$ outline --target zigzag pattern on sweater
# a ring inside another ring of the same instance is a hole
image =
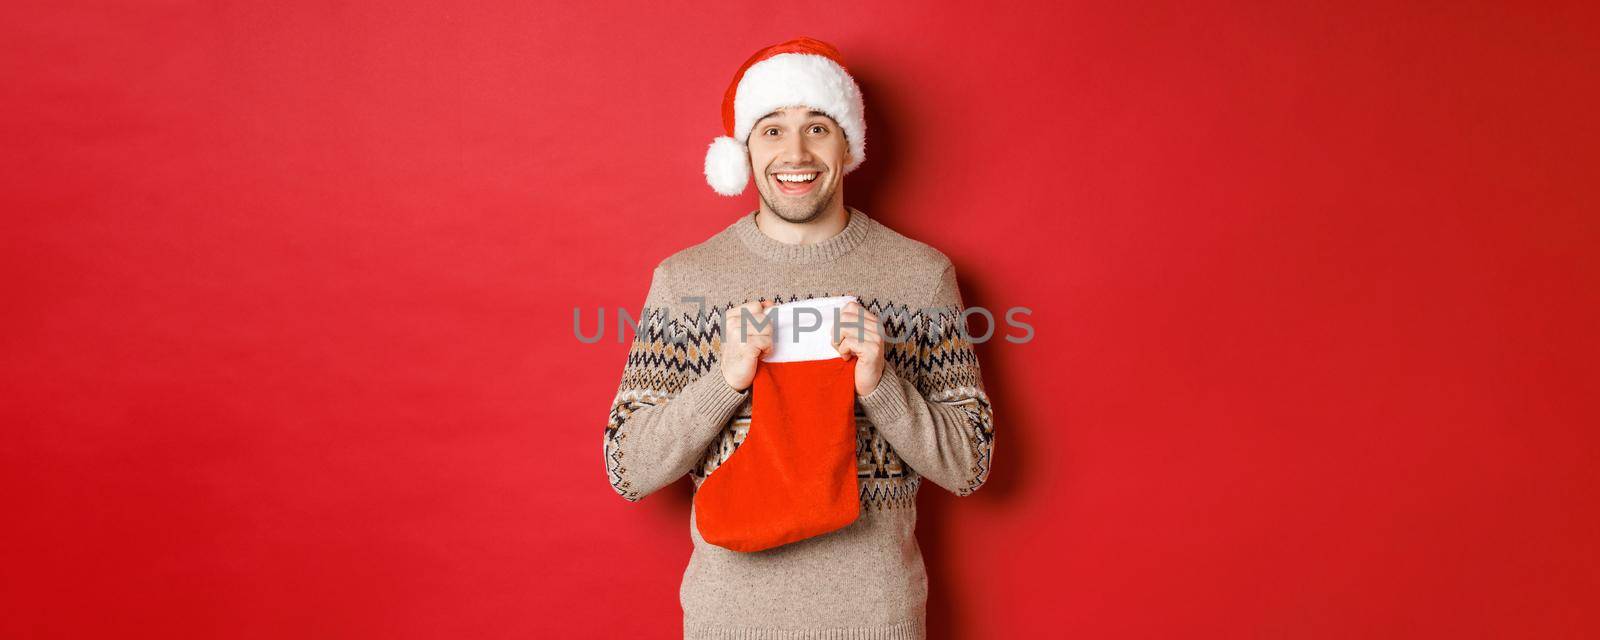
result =
[[[972,492],[987,479],[993,436],[992,413],[987,396],[983,393],[976,355],[959,330],[961,319],[956,309],[915,309],[874,298],[862,305],[878,316],[883,326],[886,366],[905,379],[912,380],[929,400],[959,407],[966,416],[977,465],[969,471],[967,486],[955,489],[962,496]],[[605,453],[609,477],[614,489],[626,499],[639,500],[638,492],[631,490],[617,445],[625,441],[628,418],[638,410],[667,402],[714,365],[722,347],[722,318],[727,311],[750,300],[702,307],[695,313],[676,313],[664,308],[643,310],[605,432]],[[862,505],[872,508],[912,507],[920,476],[897,455],[857,406],[858,477],[862,482]],[[709,445],[690,472],[695,488],[737,450],[749,428],[749,402]],[[817,294],[764,297],[778,303],[838,295],[825,291]]]

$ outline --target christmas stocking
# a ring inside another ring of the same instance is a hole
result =
[[[859,491],[856,476],[856,443],[854,373],[856,359],[843,360],[831,344],[834,311],[853,297],[802,300],[768,309],[773,322],[773,348],[759,363],[751,389],[752,417],[748,433],[734,452],[703,481],[694,497],[697,528],[705,541],[736,551],[760,551],[840,529],[856,520],[859,514]]]

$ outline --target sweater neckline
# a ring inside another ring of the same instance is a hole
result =
[[[848,253],[861,245],[869,234],[872,221],[866,214],[850,206],[845,206],[850,219],[840,232],[820,242],[801,244],[792,244],[781,242],[766,235],[758,227],[756,221],[757,210],[743,216],[734,225],[738,236],[747,248],[761,257],[778,262],[801,264],[831,261]]]

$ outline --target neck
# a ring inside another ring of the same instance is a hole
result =
[[[835,236],[847,226],[850,214],[842,204],[842,200],[835,198],[822,213],[809,222],[797,223],[785,220],[769,209],[763,201],[756,217],[757,228],[765,235],[777,241],[787,244],[811,244],[823,241]]]

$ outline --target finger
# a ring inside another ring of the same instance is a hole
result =
[[[836,350],[847,359],[854,358],[858,353],[859,346],[858,342],[852,339],[847,339],[842,341],[836,346]]]
[[[836,344],[848,339],[859,339],[859,328],[842,323],[832,341]]]
[[[878,317],[870,312],[864,312],[861,316],[863,324],[870,326],[879,324],[879,320]]]
[[[851,334],[849,327],[845,327],[832,337],[831,341],[836,349],[845,343],[857,339]]]
[[[763,316],[762,305],[760,301],[752,301],[729,309],[727,313],[729,321],[725,326],[734,327],[737,332],[738,328],[751,324],[746,320],[746,316],[758,322]],[[754,330],[747,330],[745,334],[754,334]]]
[[[869,327],[862,332],[858,339],[867,343],[881,343],[882,339],[881,333],[874,328]]]
[[[855,353],[859,356],[866,359],[871,360],[882,357],[882,351],[881,344],[866,342],[856,344]]]
[[[844,308],[841,314],[841,322],[848,321],[852,323],[868,327],[874,327],[880,324],[879,317],[874,313],[858,305],[854,305]]]

